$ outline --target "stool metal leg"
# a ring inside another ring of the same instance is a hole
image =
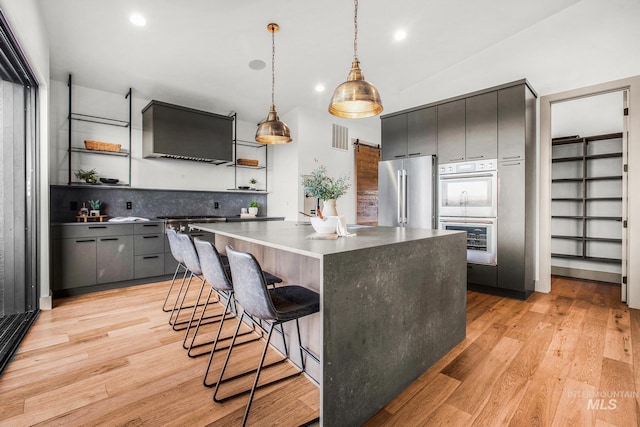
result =
[[[262,368],[266,355],[274,326],[273,324],[270,324],[266,342],[262,353],[260,362],[250,394],[248,403],[245,412],[243,419],[242,426],[244,427],[246,424],[252,403],[253,398],[258,384],[260,375]]]
[[[168,312],[172,310],[166,306],[170,295],[175,283],[175,281],[181,267],[185,268],[185,274],[186,272],[186,267],[185,267],[180,263],[178,263],[178,264],[172,278],[170,286],[166,296],[163,304],[162,309],[164,312]]]

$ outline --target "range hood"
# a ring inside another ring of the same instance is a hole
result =
[[[153,100],[142,110],[143,120],[143,158],[163,158],[211,163],[218,165],[233,162],[232,134],[233,122],[233,117],[225,116]]]

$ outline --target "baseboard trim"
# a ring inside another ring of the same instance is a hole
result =
[[[568,277],[585,280],[619,284],[621,283],[621,274],[617,273],[605,272],[566,267],[551,266],[551,274],[554,275]]]

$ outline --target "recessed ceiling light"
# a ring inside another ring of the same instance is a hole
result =
[[[406,31],[401,29],[399,30],[397,30],[394,34],[394,39],[397,41],[401,41],[405,39],[407,35]]]
[[[249,62],[249,68],[251,68],[253,70],[261,70],[265,68],[266,66],[265,62],[261,60],[253,60]]]
[[[143,15],[142,15],[138,13],[134,13],[130,15],[130,22],[137,26],[142,26],[146,25],[146,20]]]
[[[320,83],[315,86],[315,91],[318,92],[324,92],[325,90],[325,86],[322,84]]]

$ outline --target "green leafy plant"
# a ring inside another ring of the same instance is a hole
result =
[[[92,169],[88,171],[82,170],[84,169],[79,169],[75,174],[75,175],[77,179],[82,180],[88,183],[92,183],[96,182],[96,173],[95,169]]]
[[[100,204],[101,206],[100,200],[89,200],[88,202],[90,205],[92,210],[100,210]]]
[[[318,165],[311,173],[310,175],[302,175],[301,178],[302,178],[301,182],[306,195],[324,200],[336,199],[345,194],[351,185],[349,176],[345,176],[334,179],[328,176],[325,165]]]
[[[259,206],[257,202],[256,201],[252,201],[249,205],[249,207],[253,207],[258,208]]]
[[[249,181],[249,183],[253,185],[257,184],[258,181],[256,180],[258,179],[252,178]]]

